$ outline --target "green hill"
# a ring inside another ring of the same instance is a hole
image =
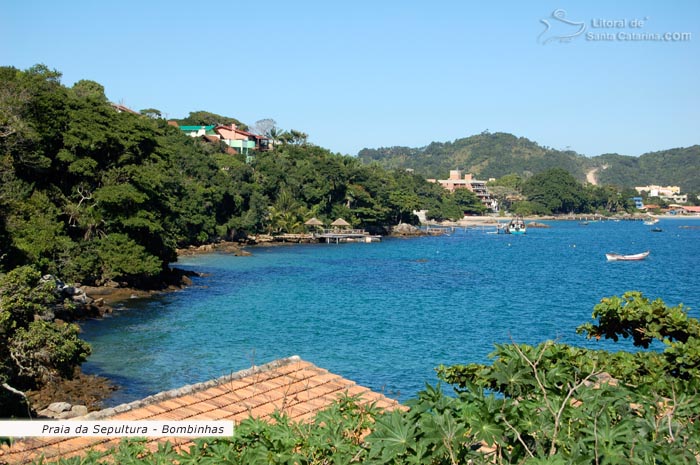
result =
[[[597,172],[598,183],[621,185],[625,186],[654,184],[661,185],[679,185],[684,192],[700,192],[700,144],[689,147],[672,149],[644,154],[638,157],[633,157],[614,154],[607,154],[592,158],[593,163],[602,168]]]
[[[376,162],[385,167],[392,168],[412,168],[418,174],[431,178],[444,178],[453,169],[460,169],[473,173],[481,178],[500,177],[504,175],[514,173],[528,177],[534,174],[556,167],[565,169],[578,179],[585,180],[586,171],[594,166],[590,159],[571,151],[560,151],[544,147],[526,138],[506,133],[484,133],[444,143],[434,142],[423,148],[396,147],[373,149],[364,149],[357,155],[365,162]]]
[[[583,182],[588,174],[595,169],[595,176],[599,184],[612,184],[624,187],[631,187],[650,184],[679,185],[683,191],[700,192],[700,145],[649,153],[636,157],[613,154],[606,154],[590,158],[571,151],[561,151],[542,146],[526,138],[506,133],[484,133],[448,142],[434,142],[422,148],[394,147],[361,150],[357,155],[364,163],[377,163],[385,168],[413,169],[415,173],[428,178],[445,178],[451,169],[461,169],[483,179],[496,178],[513,173],[526,177],[554,168],[563,168]]]

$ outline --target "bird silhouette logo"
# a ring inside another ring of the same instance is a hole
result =
[[[545,25],[545,29],[538,37],[538,42],[544,45],[555,40],[561,43],[569,42],[585,32],[586,26],[584,22],[580,22],[572,21],[566,18],[566,11],[562,9],[557,9],[552,12],[551,17],[539,20]]]

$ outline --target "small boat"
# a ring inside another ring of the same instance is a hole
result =
[[[650,251],[645,251],[645,252],[637,254],[628,255],[624,255],[615,253],[607,253],[605,254],[608,261],[637,261],[645,259],[650,253]]]
[[[655,227],[651,229],[651,232],[663,232],[663,229],[659,227]]]
[[[509,222],[505,230],[506,234],[514,234],[518,235],[525,234],[527,230],[524,220],[520,217],[516,217]]]
[[[645,225],[651,226],[657,224],[659,221],[659,219],[657,218],[653,218],[643,222],[644,226]]]

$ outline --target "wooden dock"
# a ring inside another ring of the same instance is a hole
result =
[[[369,243],[374,242],[378,242],[381,240],[381,236],[371,235],[364,230],[358,229],[343,229],[341,230],[325,230],[321,233],[314,234],[318,239],[327,243],[360,242]]]
[[[328,229],[318,233],[308,234],[282,234],[273,236],[273,240],[276,242],[301,243],[314,243],[318,242],[335,243],[358,242],[368,243],[373,242],[380,242],[381,236],[375,235],[371,235],[364,230],[356,229]]]

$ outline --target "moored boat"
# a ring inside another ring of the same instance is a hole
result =
[[[645,259],[650,253],[650,251],[646,251],[638,254],[626,255],[614,253],[607,253],[605,254],[608,261],[637,261]]]
[[[516,217],[509,222],[505,230],[509,234],[525,234],[527,230],[524,220],[520,217]]]

